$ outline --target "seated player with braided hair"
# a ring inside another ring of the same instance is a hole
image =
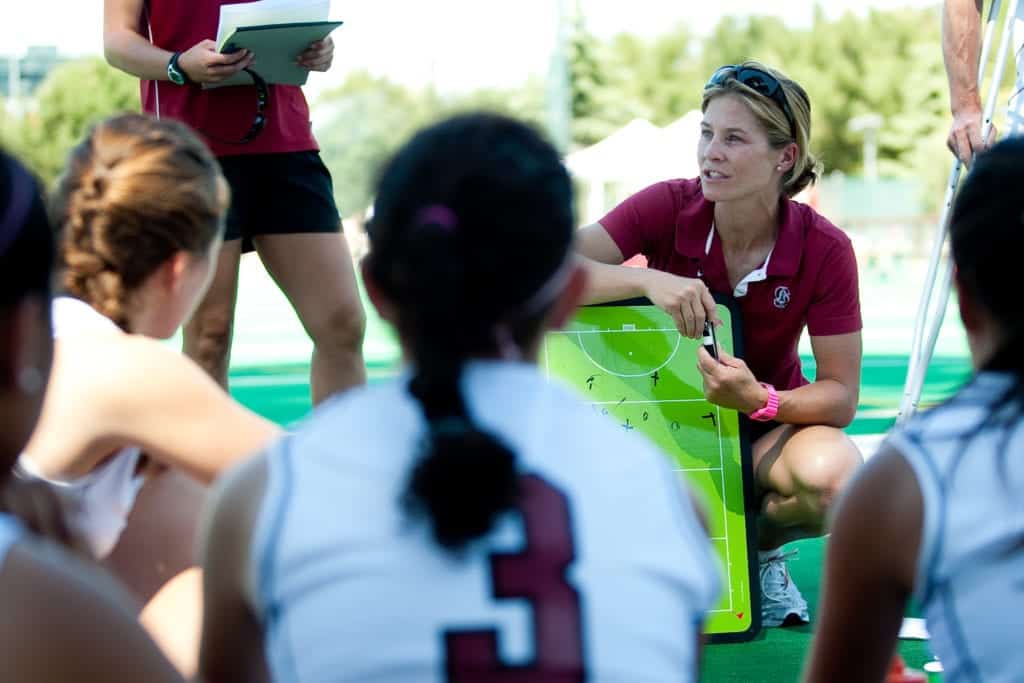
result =
[[[52,212],[60,234],[59,251],[64,294],[53,301],[55,360],[40,422],[18,463],[21,475],[50,482],[68,504],[70,527],[82,536],[96,558],[102,560],[147,605],[141,618],[186,674],[194,667],[200,617],[200,581],[194,560],[194,534],[206,484],[232,463],[266,445],[280,430],[235,402],[192,361],[155,340],[170,337],[193,308],[207,286],[219,248],[229,193],[214,157],[183,124],[130,113],[100,122],[72,153],[53,200]]]
[[[815,636],[806,681],[881,681],[894,650],[906,604],[912,596],[925,615],[932,651],[942,661],[944,682],[1008,683],[1023,680],[1024,657],[1021,653],[1020,613],[1024,604],[1024,312],[1014,280],[1024,248],[1024,138],[1014,136],[979,154],[955,201],[950,230],[958,304],[976,374],[956,395],[941,405],[914,417],[905,427],[892,433],[839,499],[826,561],[821,622]]]
[[[533,130],[501,115],[467,114],[438,123],[415,135],[387,164],[380,178],[363,277],[375,308],[396,328],[409,368],[399,380],[341,395],[322,405],[298,431],[224,477],[213,500],[203,553],[205,613],[199,672],[207,683],[243,680],[371,680],[379,682],[644,680],[676,683],[695,679],[704,614],[718,594],[719,568],[695,509],[667,461],[650,443],[595,414],[569,389],[547,381],[535,365],[543,332],[567,321],[582,293],[585,275],[573,256],[573,187],[556,151]]]

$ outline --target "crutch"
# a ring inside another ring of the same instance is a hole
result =
[[[952,278],[952,260],[943,254],[952,212],[952,206],[962,171],[962,163],[956,158],[949,176],[942,215],[936,229],[927,277],[917,313],[905,387],[896,423],[900,426],[911,417],[918,407],[927,370],[940,332],[949,298]],[[1010,0],[1007,9],[1004,28],[1000,38],[992,80],[985,104],[982,138],[987,139],[991,132],[1000,82],[1008,54],[1011,35],[1011,23],[1015,18],[1019,0]],[[983,86],[994,29],[1000,9],[1001,0],[993,0],[988,14],[979,63],[979,89]],[[934,313],[929,324],[929,316],[935,284],[941,263],[942,275]]]

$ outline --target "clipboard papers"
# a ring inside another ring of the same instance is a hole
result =
[[[311,43],[325,38],[344,22],[328,19],[330,2],[325,0],[261,0],[254,2],[222,5],[216,43],[218,51],[224,53],[247,49],[256,56],[256,61],[250,68],[269,84],[304,85],[308,77],[309,70],[297,64],[296,59]],[[252,77],[243,71],[230,78],[204,87],[219,87],[239,85],[252,85]]]

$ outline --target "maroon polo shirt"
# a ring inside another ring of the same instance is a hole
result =
[[[809,383],[803,374],[797,350],[798,342],[805,325],[812,337],[858,332],[862,327],[856,259],[851,242],[844,232],[806,205],[783,198],[780,209],[781,226],[768,266],[766,280],[749,283],[747,294],[738,300],[743,326],[744,358],[756,377],[781,389],[790,389]],[[625,260],[641,253],[647,258],[649,267],[689,278],[701,277],[712,292],[732,295],[719,235],[714,236],[709,253],[705,254],[706,241],[713,222],[714,204],[704,198],[699,179],[663,181],[632,195],[599,221],[618,246]]]
[[[312,134],[308,105],[301,88],[294,86],[270,85],[265,127],[256,138],[246,144],[230,144],[241,139],[249,131],[257,111],[257,93],[254,86],[232,86],[205,90],[199,85],[178,86],[166,80],[158,81],[143,80],[140,85],[143,110],[148,113],[157,113],[157,89],[159,89],[159,115],[180,120],[188,124],[202,135],[216,156],[317,150],[318,146]],[[185,51],[204,39],[215,40],[219,22],[220,5],[238,0],[148,0],[154,44],[169,51]],[[254,68],[258,73],[259,55]],[[143,24],[143,35],[147,35]]]

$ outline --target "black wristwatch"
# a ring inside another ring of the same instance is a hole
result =
[[[181,52],[175,52],[170,59],[167,65],[167,74],[170,81],[178,86],[189,84],[193,82],[179,63]]]

